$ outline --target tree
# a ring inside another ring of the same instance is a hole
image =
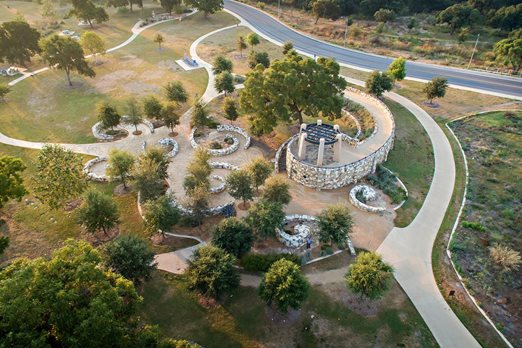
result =
[[[237,108],[237,104],[235,100],[231,98],[227,97],[224,100],[223,104],[222,109],[224,113],[224,117],[232,122],[233,121],[234,121],[238,118],[239,114]]]
[[[265,182],[262,195],[262,199],[272,202],[279,203],[283,205],[287,205],[291,200],[291,196],[289,190],[289,184],[279,176],[271,176]]]
[[[210,187],[210,183],[209,178],[212,170],[208,162],[210,156],[205,148],[199,148],[195,149],[194,155],[191,162],[187,165],[187,176],[185,177],[183,185],[188,195],[191,195],[193,190],[199,187],[201,187],[208,191]]]
[[[78,222],[85,227],[88,232],[93,234],[97,231],[102,230],[105,235],[108,236],[108,231],[114,227],[119,223],[119,214],[115,203],[112,198],[99,192],[99,191],[92,189],[87,191],[84,197],[84,202],[78,211]]]
[[[137,126],[143,121],[142,112],[141,108],[140,107],[135,98],[132,98],[128,99],[126,104],[127,118],[126,120],[130,123],[135,126],[135,134],[137,134],[138,130]]]
[[[161,117],[163,121],[164,121],[166,126],[170,128],[172,135],[174,132],[174,128],[178,125],[180,124],[180,115],[177,111],[177,107],[174,103],[169,103],[162,109],[161,113]]]
[[[222,10],[224,6],[224,1],[222,0],[188,0],[188,5],[199,10],[200,11],[204,12],[205,19],[206,17],[207,19],[209,14],[213,14],[218,11]]]
[[[7,100],[5,99],[6,95],[10,92],[10,89],[8,85],[4,84],[0,84],[0,99],[5,102]]]
[[[206,296],[217,298],[224,293],[231,292],[239,287],[240,277],[235,267],[235,257],[227,253],[223,250],[217,247],[211,245],[207,245],[199,248],[194,251],[192,259],[186,272],[186,276],[189,284],[189,288],[198,292]]]
[[[114,131],[114,127],[119,125],[121,121],[121,116],[118,112],[115,107],[111,106],[108,102],[101,102],[97,107],[98,118],[101,123],[102,127],[106,129],[109,128]]]
[[[76,71],[78,74],[90,77],[95,77],[95,72],[88,64],[84,57],[84,53],[80,44],[70,37],[66,37],[55,35],[53,35],[40,41],[40,45],[42,52],[42,58],[52,67],[65,71],[69,86],[73,86],[69,75],[72,71]]]
[[[406,76],[406,60],[402,57],[400,57],[396,59],[388,66],[388,74],[396,81],[402,81]]]
[[[352,218],[348,209],[346,206],[340,204],[327,207],[318,217],[318,225],[320,232],[320,239],[321,243],[330,243],[331,245],[335,244],[339,247],[345,247],[348,240],[348,236],[351,231],[353,225]]]
[[[254,68],[259,64],[261,64],[264,68],[268,68],[270,65],[270,60],[267,52],[260,52],[252,51],[249,53],[248,62],[249,66],[252,70]]]
[[[288,308],[299,309],[304,301],[308,296],[309,284],[305,277],[301,273],[299,267],[294,263],[285,259],[280,259],[271,265],[269,269],[263,276],[259,289],[260,296],[270,307],[273,303],[281,311],[286,312]]]
[[[54,19],[56,18],[56,14],[52,0],[44,0],[42,3],[42,8],[41,12],[42,16],[50,19]]]
[[[446,90],[448,86],[447,80],[446,78],[438,77],[434,77],[431,81],[426,84],[424,88],[424,92],[430,104],[433,104],[433,99],[436,98],[441,98],[445,96]]]
[[[449,24],[451,34],[453,35],[457,29],[459,29],[465,26],[470,26],[479,21],[481,16],[479,11],[477,9],[473,9],[468,3],[460,3],[448,7],[442,11],[438,13],[436,17],[437,23],[442,24]]]
[[[21,159],[9,156],[0,156],[0,208],[2,208],[4,203],[5,203],[11,199],[15,199],[20,200],[27,192],[23,184],[23,180],[21,173],[26,170],[26,166]]]
[[[56,209],[63,205],[65,202],[82,194],[87,187],[87,178],[83,170],[83,165],[81,156],[76,154],[71,151],[57,145],[44,145],[37,157],[35,174],[32,179],[34,192],[38,200],[49,205],[50,208]]]
[[[102,38],[95,33],[90,31],[87,31],[82,34],[80,39],[80,43],[83,49],[90,53],[91,55],[95,56],[95,62],[97,62],[97,54],[103,54],[106,52],[106,48],[105,43]]]
[[[275,229],[280,228],[283,224],[285,216],[282,205],[280,203],[267,201],[262,199],[252,206],[248,211],[247,222],[257,231],[258,235],[265,237],[275,235]]]
[[[176,102],[179,103],[183,103],[187,101],[188,99],[188,94],[182,83],[179,81],[173,81],[175,82],[170,82],[164,87],[165,89],[166,98],[170,101]]]
[[[135,163],[135,159],[133,155],[123,150],[112,149],[109,155],[106,171],[107,175],[113,180],[117,177],[122,183],[124,188],[127,189],[127,178],[129,178],[132,171]]]
[[[143,4],[142,0],[108,0],[107,4],[109,5],[107,6],[118,7],[124,7],[128,5],[129,7],[130,12],[133,12],[133,5],[137,5],[139,8],[143,8]]]
[[[522,66],[522,38],[511,37],[501,40],[494,45],[494,51],[497,61],[499,61],[506,65],[511,65],[515,71],[519,71]]]
[[[259,36],[255,33],[252,33],[248,34],[246,39],[249,45],[251,46],[252,50],[253,50],[256,45],[260,44],[260,40]]]
[[[333,20],[337,20],[341,16],[341,12],[338,1],[334,0],[315,0],[312,2],[312,6],[311,10],[314,15],[316,19],[315,24],[318,22],[319,18],[325,18]]]
[[[247,48],[247,45],[243,36],[240,36],[237,41],[237,48],[240,52],[240,56],[242,57],[242,51]]]
[[[235,88],[232,74],[229,72],[222,72],[215,77],[215,81],[214,86],[218,92],[219,93],[224,92],[226,97],[228,92],[229,93],[230,93],[234,92]]]
[[[281,52],[285,55],[291,51],[292,51],[294,47],[292,42],[288,41],[283,44],[283,52]]]
[[[117,347],[141,341],[143,336],[150,336],[150,329],[141,325],[137,313],[141,299],[137,293],[132,282],[103,267],[101,253],[84,241],[67,240],[64,247],[54,251],[50,260],[42,258],[17,260],[0,272],[0,316],[2,320],[0,327],[0,336],[5,347],[55,346],[64,347]]]
[[[222,249],[238,258],[240,258],[250,250],[254,240],[252,228],[242,220],[233,217],[229,217],[221,221],[214,230],[212,240],[212,244]]]
[[[139,159],[142,160],[150,160],[153,162],[158,164],[158,177],[162,180],[167,179],[168,175],[169,158],[167,156],[165,149],[158,147],[153,146],[148,148],[145,152],[142,153]]]
[[[170,14],[172,14],[172,10],[176,7],[180,5],[181,1],[179,0],[160,0],[160,4],[163,9]]]
[[[134,184],[137,191],[140,192],[140,197],[142,201],[145,201],[156,198],[162,194],[163,190],[163,175],[161,172],[159,163],[150,158],[146,158],[140,157],[137,164],[134,168],[132,175],[134,179]]]
[[[156,267],[154,260],[154,253],[149,248],[146,242],[142,239],[133,235],[124,235],[118,237],[107,245],[105,251],[106,256],[105,264],[113,270],[138,285],[143,280],[147,280],[151,278],[152,272]]]
[[[206,213],[207,213],[209,206],[209,192],[207,188],[203,186],[196,186],[190,190],[189,196],[187,198],[187,207],[191,210],[192,216],[191,215],[192,221],[196,226],[201,224]]]
[[[144,218],[147,231],[152,234],[159,232],[163,234],[171,230],[172,226],[178,222],[180,217],[180,213],[177,207],[175,207],[167,196],[163,195],[156,199],[148,202],[144,205],[145,211]]]
[[[330,59],[320,58],[316,61],[310,58],[304,58],[294,53],[287,54],[283,59],[274,61],[269,68],[265,69],[259,65],[253,70],[247,74],[244,90],[240,93],[240,104],[245,112],[251,113],[250,122],[251,131],[257,135],[270,133],[279,121],[286,122],[293,120],[303,123],[303,115],[317,116],[322,115],[332,120],[341,116],[341,111],[344,103],[342,93],[346,86],[346,81],[339,75],[340,69],[338,64]]]
[[[394,20],[396,16],[394,11],[389,9],[381,8],[374,13],[374,19],[378,22],[386,23],[386,22]]]
[[[231,73],[233,69],[233,65],[232,61],[228,59],[221,55],[219,55],[214,59],[213,66],[213,71],[215,75],[217,75],[223,72],[227,72]]]
[[[516,30],[522,27],[522,3],[518,3],[511,6],[506,6],[499,8],[492,16],[491,14],[491,10],[489,15],[491,16],[489,22],[492,26],[508,31]]]
[[[164,37],[159,33],[157,33],[154,38],[154,42],[157,43],[159,48],[158,48],[161,52],[162,48],[161,46],[164,41]]]
[[[243,199],[243,205],[246,209],[246,204],[248,200],[252,200],[253,196],[252,182],[252,178],[249,172],[245,170],[236,170],[229,174],[226,179],[226,183],[228,188],[228,192],[234,199]]]
[[[366,82],[366,87],[368,92],[378,97],[382,96],[383,93],[389,91],[393,88],[393,79],[388,73],[384,72],[377,71],[373,71],[368,78]]]
[[[72,0],[72,4],[73,8],[71,9],[70,14],[75,16],[79,19],[88,22],[91,28],[93,28],[93,21],[95,21],[99,24],[103,22],[108,21],[109,17],[107,13],[104,8],[100,6],[96,6],[91,0]]]
[[[188,342],[190,341],[185,340],[164,339],[158,346],[158,348],[198,348],[202,347],[198,344]]]
[[[491,257],[494,263],[501,267],[503,272],[509,272],[518,270],[522,261],[521,257],[520,252],[514,250],[507,246],[497,244],[489,249]]]
[[[14,20],[16,21],[5,22],[0,25],[0,62],[4,62],[6,61],[10,64],[24,65],[29,62],[32,56],[40,52],[40,48],[38,44],[40,37],[40,33],[35,29],[29,26],[29,24],[21,20]]]
[[[3,237],[0,237],[0,256],[2,256],[2,255],[8,247],[9,245],[9,238],[5,236],[1,236]]]
[[[144,114],[149,118],[158,120],[162,119],[163,114],[162,113],[163,107],[161,103],[158,99],[153,96],[148,96],[150,97],[145,98],[143,102],[143,106]]]
[[[353,292],[358,293],[372,299],[380,298],[388,288],[390,279],[392,278],[393,268],[389,265],[382,261],[381,256],[373,252],[363,252],[358,255],[355,262],[348,267],[348,271],[345,277],[347,285]]]
[[[205,126],[209,124],[208,112],[204,105],[201,102],[197,101],[194,106],[191,117],[190,125],[192,128],[195,127],[201,127]]]
[[[272,164],[262,157],[257,157],[249,162],[247,166],[247,171],[250,175],[252,179],[252,183],[256,190],[256,192],[259,192],[259,186],[263,185],[268,177],[272,174],[273,168]]]

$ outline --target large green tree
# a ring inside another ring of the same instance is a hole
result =
[[[0,208],[2,208],[4,203],[11,199],[15,199],[20,200],[27,192],[23,183],[22,173],[26,168],[26,166],[21,159],[9,156],[0,156]]]
[[[101,123],[102,127],[106,129],[111,127],[111,130],[114,130],[114,127],[119,125],[121,121],[121,116],[115,107],[111,105],[107,102],[102,102],[97,105],[96,109],[97,116],[98,114],[98,119]]]
[[[110,18],[104,8],[100,6],[96,6],[91,0],[72,0],[71,2],[73,7],[70,12],[70,14],[75,16],[79,19],[83,20],[89,23],[90,27],[93,28],[93,21],[99,24],[106,21]]]
[[[511,66],[515,71],[519,71],[522,66],[522,37],[518,38],[514,37],[512,37],[501,40],[495,44],[494,51],[497,61],[498,61],[508,66]]]
[[[320,232],[320,239],[321,243],[326,243],[335,244],[340,247],[345,247],[348,240],[348,236],[351,231],[353,224],[351,215],[347,207],[341,204],[329,206],[318,215],[318,225]]]
[[[213,244],[238,258],[240,258],[250,250],[254,240],[252,228],[242,220],[233,217],[229,217],[221,221],[214,230],[212,240]]]
[[[259,64],[261,64],[264,68],[268,68],[270,65],[270,61],[269,56],[267,52],[259,52],[252,50],[249,54],[248,59],[248,63],[250,68],[253,69]]]
[[[40,33],[23,20],[16,20],[15,21],[5,22],[0,25],[0,62],[7,62],[14,65],[15,64],[23,65],[30,61],[32,56],[40,52],[40,47],[38,44],[40,37]]]
[[[233,198],[243,200],[243,207],[247,208],[246,207],[247,201],[252,200],[253,196],[252,178],[247,170],[238,170],[234,171],[227,176],[226,181],[228,192]]]
[[[214,86],[216,90],[220,93],[224,92],[225,96],[229,93],[233,93],[235,89],[233,75],[229,72],[225,71],[217,75],[215,78]]]
[[[72,86],[72,82],[69,74],[74,71],[81,75],[89,77],[95,77],[95,72],[88,64],[84,57],[84,53],[82,48],[78,42],[71,38],[57,35],[53,35],[40,41],[40,46],[42,51],[41,56],[50,66],[65,71],[69,86]]]
[[[112,180],[117,179],[121,181],[125,189],[128,188],[126,184],[135,163],[135,159],[132,154],[123,150],[113,149],[109,154],[109,156],[106,170],[107,174]]]
[[[299,309],[303,301],[307,298],[309,286],[309,284],[305,277],[301,274],[299,267],[294,263],[285,259],[280,259],[271,265],[269,269],[264,275],[259,288],[260,297],[270,306],[274,303],[280,311],[286,312],[288,308]]]
[[[52,209],[56,209],[63,205],[69,200],[77,197],[82,194],[87,187],[87,178],[83,170],[83,165],[81,156],[58,145],[45,145],[39,153],[35,164],[36,168],[35,173],[32,179],[34,192],[36,196],[40,201],[49,205]]]
[[[331,119],[340,117],[343,104],[342,93],[346,86],[346,81],[339,75],[340,67],[336,62],[330,59],[320,58],[316,61],[310,58],[303,58],[294,52],[290,52],[282,59],[274,61],[267,70],[259,64],[255,69],[248,73],[245,83],[245,87],[240,96],[240,103],[244,110],[252,114],[250,121],[252,132],[257,135],[270,133],[280,120],[284,122],[292,120],[303,123],[304,114],[315,117],[323,115]]]
[[[372,299],[381,297],[388,287],[393,273],[393,268],[389,265],[382,261],[381,256],[373,252],[363,252],[358,255],[355,262],[348,267],[348,271],[345,277],[347,285],[351,290]]]
[[[168,196],[163,195],[156,199],[148,202],[144,205],[144,215],[145,225],[149,233],[153,234],[159,231],[163,234],[171,230],[172,226],[178,222],[180,217],[180,211],[172,203]]]
[[[166,84],[164,88],[165,90],[165,95],[168,100],[171,101],[179,103],[183,103],[187,101],[188,99],[188,94],[182,83],[179,81],[173,81],[175,82],[170,82]]]
[[[119,213],[116,204],[111,197],[104,194],[94,189],[92,189],[86,192],[82,206],[77,211],[79,224],[83,225],[89,233],[94,233],[100,230],[107,236],[109,230],[117,225],[119,221]]]
[[[152,96],[148,96],[150,97],[146,97],[143,101],[143,106],[144,114],[149,118],[157,120],[161,120],[163,115],[162,112],[163,106],[159,100],[156,97]]]
[[[141,300],[131,281],[103,267],[101,255],[86,242],[68,240],[63,248],[54,251],[50,260],[41,258],[31,259],[17,259],[0,273],[0,340],[3,346],[8,347],[128,347],[143,340],[139,337],[150,335],[147,328],[141,328],[137,314],[138,306]]]
[[[213,14],[218,11],[222,10],[224,6],[224,1],[222,0],[187,0],[188,5],[197,9],[200,11],[204,12],[205,18],[207,18],[209,14]]]
[[[216,75],[226,71],[232,73],[233,68],[233,64],[232,61],[221,55],[219,55],[214,59],[213,64],[213,71]]]
[[[471,6],[467,3],[459,3],[448,7],[442,11],[438,13],[436,17],[437,23],[442,24],[446,24],[449,26],[451,34],[454,34],[456,30],[461,28],[465,26],[470,26],[476,23],[480,20],[481,16],[479,11]]]
[[[261,199],[248,210],[247,223],[254,228],[259,236],[262,237],[275,236],[275,228],[281,228],[284,221],[285,215],[282,204]]]
[[[387,72],[373,71],[368,78],[366,82],[366,87],[368,92],[378,97],[382,96],[383,93],[389,91],[393,88],[393,78]]]
[[[284,179],[279,176],[270,176],[266,181],[264,185],[262,194],[262,198],[268,201],[279,203],[283,205],[288,204],[291,200],[291,196],[289,191],[290,185]]]
[[[159,197],[163,193],[164,185],[163,187],[164,176],[159,163],[153,159],[149,158],[140,157],[132,172],[133,180],[136,191],[140,192],[140,200],[145,201]]]
[[[132,280],[135,284],[139,284],[143,280],[149,280],[156,265],[154,262],[154,253],[149,248],[145,240],[133,235],[123,235],[118,237],[107,245],[105,251],[105,264],[116,272],[122,275],[127,279]]]

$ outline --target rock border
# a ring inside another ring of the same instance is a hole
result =
[[[210,176],[212,179],[217,180],[221,182],[222,183],[217,186],[213,187],[210,188],[209,192],[212,194],[217,194],[223,192],[226,188],[226,182],[224,177],[214,174]]]
[[[172,158],[176,156],[179,151],[179,145],[175,139],[168,137],[167,138],[163,138],[158,141],[158,144],[163,147],[168,147],[172,145],[173,149],[167,153],[167,157]]]
[[[88,180],[89,180],[97,182],[108,182],[109,180],[108,176],[104,175],[98,175],[92,172],[91,173],[91,168],[96,164],[101,162],[108,161],[108,157],[97,157],[88,161],[84,164],[83,171],[87,176]]]
[[[373,188],[368,185],[362,184],[354,186],[354,187],[350,190],[349,197],[350,202],[356,207],[361,210],[364,211],[371,213],[376,213],[381,214],[385,212],[387,208],[381,207],[376,207],[368,205],[364,203],[357,199],[356,195],[358,194],[356,193],[362,192],[369,189],[375,192]]]
[[[304,233],[293,235],[287,233],[281,228],[276,228],[276,236],[279,241],[287,247],[295,249],[299,248],[306,244],[306,240],[308,236],[308,233],[304,234]],[[293,215],[286,215],[284,221],[285,224],[291,222],[298,221],[302,221],[311,224],[309,223],[317,224],[318,220],[316,217],[307,215],[291,214]],[[318,233],[318,227],[317,226],[310,228],[310,233],[314,234],[314,228]]]
[[[239,146],[239,140],[235,137],[231,135],[228,136],[233,139],[233,143],[229,146],[227,148],[221,149],[212,149],[208,148],[207,151],[210,155],[218,157],[221,156],[226,156],[231,154],[238,150]],[[194,138],[194,134],[197,129],[198,128],[194,127],[191,132],[189,136],[189,140],[191,145],[194,150],[198,148],[199,148],[200,145],[196,142]]]

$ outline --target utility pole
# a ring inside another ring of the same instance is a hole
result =
[[[479,33],[477,36],[477,39],[474,46],[471,57],[470,56],[470,61],[469,61],[467,69],[469,69],[472,62],[473,56],[474,58],[475,51],[477,47],[480,35]]]
[[[281,0],[278,0],[278,18],[280,18],[281,12]]]
[[[348,24],[348,17],[345,17],[344,19],[345,23],[345,27],[344,40],[344,47],[346,47],[347,34]]]

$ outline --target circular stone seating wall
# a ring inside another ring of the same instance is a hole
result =
[[[213,156],[225,156],[230,154],[236,151],[239,147],[239,141],[236,137],[232,136],[229,137],[233,139],[233,143],[229,146],[223,149],[207,149],[208,153]],[[200,145],[195,141],[194,137],[194,134],[197,129],[196,127],[192,129],[192,130],[189,137],[190,142],[193,149],[197,149]]]
[[[104,133],[104,130],[101,123],[102,122],[98,122],[92,126],[91,130],[94,137],[98,139],[106,141],[110,141],[114,140],[114,136]],[[149,121],[145,119],[143,119],[141,123],[147,126],[151,132],[152,133],[154,133],[154,125]],[[130,125],[129,124],[128,120],[128,116],[122,116],[121,120],[122,124]]]
[[[83,168],[84,173],[86,174],[89,180],[97,182],[107,182],[109,178],[105,175],[98,175],[92,172],[91,173],[91,169],[95,164],[109,160],[105,157],[97,157],[93,159],[92,159],[85,163],[84,167]]]
[[[363,192],[363,195],[367,196],[367,200],[372,200],[371,198],[377,194],[374,189],[366,185],[357,185],[351,189],[349,195],[349,199],[352,204],[360,210],[372,213],[383,213],[387,209],[383,207],[376,207],[368,205],[358,200],[356,196],[358,192]]]
[[[171,151],[167,153],[167,157],[171,157],[169,158],[175,157],[179,150],[179,146],[176,140],[172,138],[163,138],[158,141],[158,143],[163,147],[167,147],[171,146],[173,147]]]
[[[218,186],[210,188],[209,192],[212,194],[216,194],[222,192],[226,189],[226,184],[225,180],[222,176],[216,175],[211,175],[212,180],[213,179],[221,182]]]
[[[309,234],[310,233],[314,233],[317,229],[317,227],[313,227],[310,229],[303,229],[300,233],[292,235],[279,228],[276,229],[276,236],[278,240],[286,246],[292,248],[298,248],[306,244],[306,240]],[[295,214],[285,216],[284,223],[287,223],[297,221],[301,221],[309,223],[316,225],[318,221],[317,217],[306,215],[299,215]]]
[[[227,203],[210,208],[204,211],[204,215],[209,216],[214,216],[222,214],[225,209],[233,208],[235,201],[232,201]],[[192,210],[183,206],[177,201],[172,193],[172,191],[169,187],[166,192],[166,196],[170,197],[170,201],[172,205],[178,208],[182,215],[188,216],[194,214]]]

